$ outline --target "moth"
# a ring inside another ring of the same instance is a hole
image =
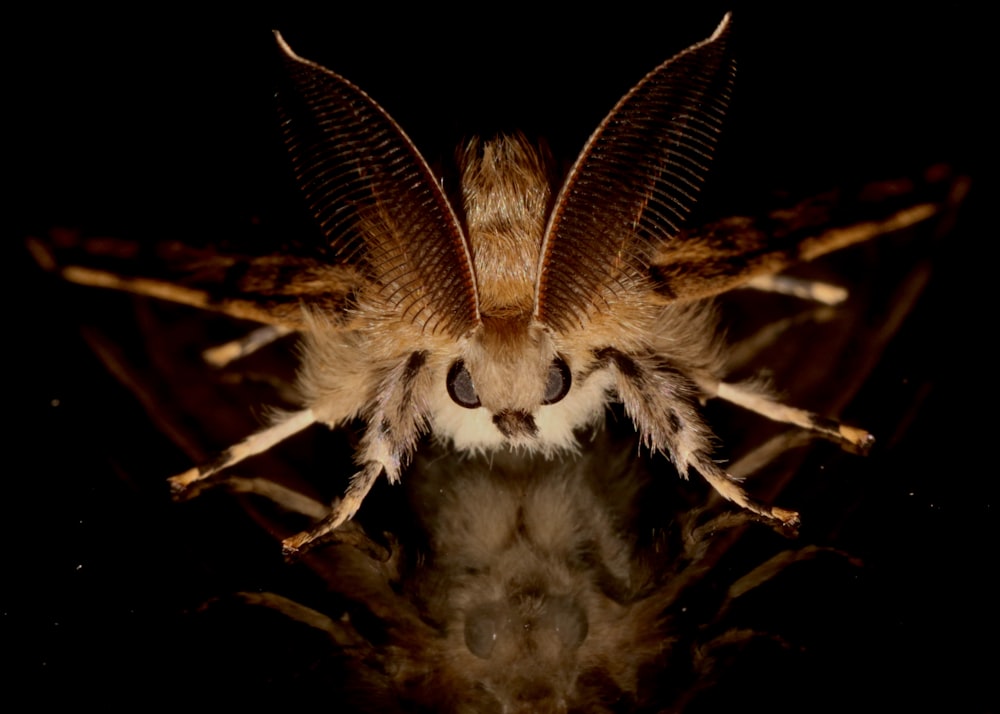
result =
[[[283,69],[277,92],[281,128],[298,183],[325,239],[313,255],[231,256],[212,262],[174,253],[175,280],[128,278],[79,265],[58,269],[74,282],[125,289],[264,323],[263,329],[210,355],[219,363],[232,359],[279,335],[298,331],[303,344],[298,383],[302,409],[275,415],[271,424],[205,463],[169,479],[177,494],[315,424],[337,428],[359,417],[366,425],[355,457],[359,468],[343,497],[316,527],[284,541],[291,554],[351,519],[380,475],[395,483],[427,433],[459,454],[515,453],[565,459],[582,449],[587,431],[601,426],[609,403],[620,402],[645,448],[667,455],[683,478],[694,470],[725,498],[759,515],[790,525],[798,522],[798,513],[756,501],[713,457],[713,434],[700,413],[701,401],[718,398],[864,451],[874,442],[869,432],[787,405],[751,384],[727,382],[711,297],[743,285],[801,293],[820,300],[839,300],[836,289],[775,275],[788,266],[934,215],[936,206],[924,203],[891,213],[863,229],[817,231],[807,223],[734,221],[693,229],[683,227],[707,174],[734,82],[731,17],[727,14],[712,35],[659,65],[622,97],[590,137],[561,182],[547,153],[518,134],[471,141],[458,152],[459,185],[444,186],[402,128],[373,99],[340,75],[300,57],[276,34]],[[44,267],[59,267],[43,245],[32,246]]]

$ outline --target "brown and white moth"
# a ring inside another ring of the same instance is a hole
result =
[[[519,452],[556,457],[581,449],[579,433],[602,423],[609,402],[621,402],[646,448],[668,455],[683,477],[693,468],[726,498],[753,512],[793,525],[798,514],[757,502],[713,459],[711,431],[699,413],[699,403],[713,396],[863,450],[873,442],[869,433],[782,403],[752,386],[725,381],[711,297],[742,285],[797,292],[836,301],[835,289],[773,277],[786,267],[932,215],[936,207],[925,203],[894,212],[864,229],[817,231],[802,209],[795,221],[723,222],[693,230],[682,227],[707,173],[730,95],[734,72],[728,14],[711,36],[662,63],[629,91],[598,126],[559,185],[545,153],[517,135],[470,142],[459,155],[460,186],[450,196],[404,131],[373,99],[344,78],[295,54],[278,35],[283,67],[278,94],[282,130],[299,184],[325,236],[325,261],[312,256],[259,256],[206,261],[175,253],[173,280],[128,278],[84,267],[63,267],[63,276],[77,282],[114,287],[217,310],[268,325],[242,342],[210,354],[217,362],[232,359],[263,341],[294,330],[302,334],[301,409],[276,416],[271,425],[227,449],[217,459],[170,479],[178,493],[318,422],[335,428],[360,417],[367,425],[356,456],[359,467],[344,497],[315,529],[286,540],[286,551],[293,552],[350,520],[381,473],[394,483],[427,432],[460,453]],[[40,263],[56,267],[43,246],[34,244]]]

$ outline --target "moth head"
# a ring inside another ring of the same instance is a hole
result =
[[[573,393],[573,375],[568,357],[560,353],[550,332],[529,317],[501,318],[484,317],[481,326],[470,336],[457,356],[447,366],[445,386],[449,403],[444,410],[443,424],[436,425],[460,447],[476,449],[506,445],[547,450],[565,438],[551,429],[553,412],[562,410],[561,404]]]

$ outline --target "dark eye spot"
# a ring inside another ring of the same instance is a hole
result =
[[[545,405],[553,404],[563,399],[568,392],[570,388],[572,380],[571,372],[568,366],[561,357],[557,357],[551,364],[548,372],[545,391],[545,395],[543,401]]]
[[[503,617],[498,606],[494,604],[487,604],[475,608],[467,614],[465,622],[464,635],[467,648],[474,655],[482,659],[489,659],[493,653],[503,622]]]
[[[478,408],[481,404],[470,374],[466,368],[463,361],[459,360],[452,365],[449,370],[446,383],[449,396],[456,404],[469,409]]]
[[[554,598],[549,601],[546,616],[549,625],[555,630],[564,646],[570,648],[578,648],[587,637],[589,626],[587,615],[576,602],[568,598]]]

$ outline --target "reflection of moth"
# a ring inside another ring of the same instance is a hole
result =
[[[609,402],[621,402],[646,446],[669,456],[683,476],[693,467],[723,496],[756,513],[794,524],[796,513],[756,503],[712,457],[712,433],[699,415],[698,401],[714,396],[862,449],[871,444],[870,434],[780,403],[748,385],[724,382],[710,297],[742,285],[802,291],[823,299],[823,286],[768,278],[788,266],[926,217],[936,210],[931,203],[892,208],[894,185],[881,186],[877,221],[857,215],[850,225],[817,230],[831,218],[822,198],[757,222],[735,219],[688,231],[680,226],[694,202],[715,145],[733,76],[728,16],[712,36],[663,63],[626,94],[596,130],[557,191],[546,155],[518,136],[471,142],[459,157],[460,184],[451,198],[403,131],[373,100],[340,76],[294,55],[279,37],[285,70],[278,90],[282,126],[298,180],[327,240],[312,255],[207,256],[181,251],[165,255],[171,276],[127,278],[94,268],[64,267],[68,280],[127,289],[257,320],[271,327],[232,348],[237,355],[263,339],[292,330],[303,332],[304,349],[299,381],[303,409],[275,417],[272,425],[224,451],[216,460],[171,479],[178,492],[320,421],[334,428],[360,416],[368,425],[356,455],[360,467],[345,496],[318,528],[285,541],[294,550],[352,517],[381,472],[394,482],[427,431],[464,453],[519,451],[548,456],[576,450],[578,431],[601,423]],[[48,267],[69,262],[35,244],[37,256]]]
[[[765,672],[769,663],[779,682],[787,676],[787,665],[800,657],[794,631],[757,629],[760,620],[739,610],[762,596],[784,603],[807,590],[793,575],[796,568],[834,589],[837,581],[854,582],[856,562],[831,549],[811,546],[758,558],[745,565],[714,568],[727,551],[730,529],[749,520],[745,511],[708,517],[709,508],[690,508],[674,481],[648,478],[653,461],[636,456],[632,435],[603,429],[580,458],[552,461],[502,452],[468,458],[449,452],[442,444],[418,451],[406,491],[417,526],[411,532],[400,518],[390,522],[391,533],[370,538],[357,521],[343,525],[330,546],[306,559],[343,600],[345,612],[320,613],[273,593],[243,593],[216,601],[206,610],[259,618],[265,612],[236,609],[241,602],[284,612],[288,629],[304,636],[296,621],[328,634],[327,649],[316,656],[318,670],[304,678],[335,692],[341,709],[354,712],[679,712],[705,695],[723,689],[751,651],[754,671]],[[208,656],[200,667],[212,673],[226,657]],[[851,607],[845,596],[837,607]]]

